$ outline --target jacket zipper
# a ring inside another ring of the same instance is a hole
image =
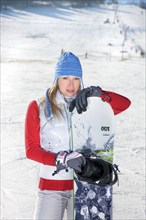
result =
[[[70,151],[73,151],[73,143],[72,128],[72,124],[71,115],[73,114],[68,111],[69,106],[68,103],[65,105],[64,106],[65,112],[67,120],[68,129],[69,139],[69,145]]]

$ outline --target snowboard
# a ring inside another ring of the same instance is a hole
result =
[[[73,150],[81,152],[86,155],[91,154],[112,163],[113,161],[114,139],[114,114],[112,109],[110,105],[102,100],[101,98],[95,97],[89,97],[88,100],[88,104],[87,111],[83,112],[82,114],[78,114],[76,110],[73,111],[72,118],[72,132]],[[100,186],[82,181],[79,181],[75,173],[74,174],[74,215],[73,220],[112,220],[112,186]]]

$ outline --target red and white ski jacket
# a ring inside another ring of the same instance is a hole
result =
[[[72,150],[70,144],[70,121],[71,113],[68,112],[67,104],[62,96],[58,91],[57,96],[57,102],[60,106],[63,111],[63,115],[61,120],[53,117],[48,118],[45,116],[44,107],[40,105],[34,100],[29,104],[26,116],[25,125],[25,138],[26,156],[30,159],[40,163],[41,164],[40,173],[40,177],[39,188],[42,190],[57,190],[61,191],[68,190],[73,190],[73,173],[70,168],[68,173],[64,170],[60,171],[57,175],[52,176],[52,174],[56,169],[55,161],[56,155],[59,151],[68,151]],[[113,110],[115,115],[120,113],[128,108],[131,104],[130,100],[125,97],[115,93],[107,91],[102,91],[107,94],[101,95],[101,98],[110,104]]]

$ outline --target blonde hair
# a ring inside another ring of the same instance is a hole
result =
[[[55,99],[58,89],[58,85],[56,81],[56,85],[55,83],[52,88],[50,88],[49,92],[48,90],[48,94],[49,100],[51,105],[50,106],[52,113],[54,117],[60,118],[60,117],[62,114],[61,108],[59,107]],[[46,97],[44,96],[41,98],[40,98],[39,102],[42,107],[44,108],[45,114],[47,116],[46,101]]]
[[[58,89],[58,84],[57,83],[55,84],[54,85],[49,91],[48,94],[51,105],[52,115],[53,113],[54,117],[60,118],[60,115],[62,115],[62,112],[55,99]]]

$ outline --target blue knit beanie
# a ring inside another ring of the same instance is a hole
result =
[[[61,56],[58,60],[58,61],[56,65],[55,72],[54,83],[56,83],[57,79],[64,76],[74,76],[80,78],[81,84],[83,84],[82,81],[82,68],[79,60],[78,57],[73,54],[74,53],[69,52],[65,52],[65,53],[61,55]]]

